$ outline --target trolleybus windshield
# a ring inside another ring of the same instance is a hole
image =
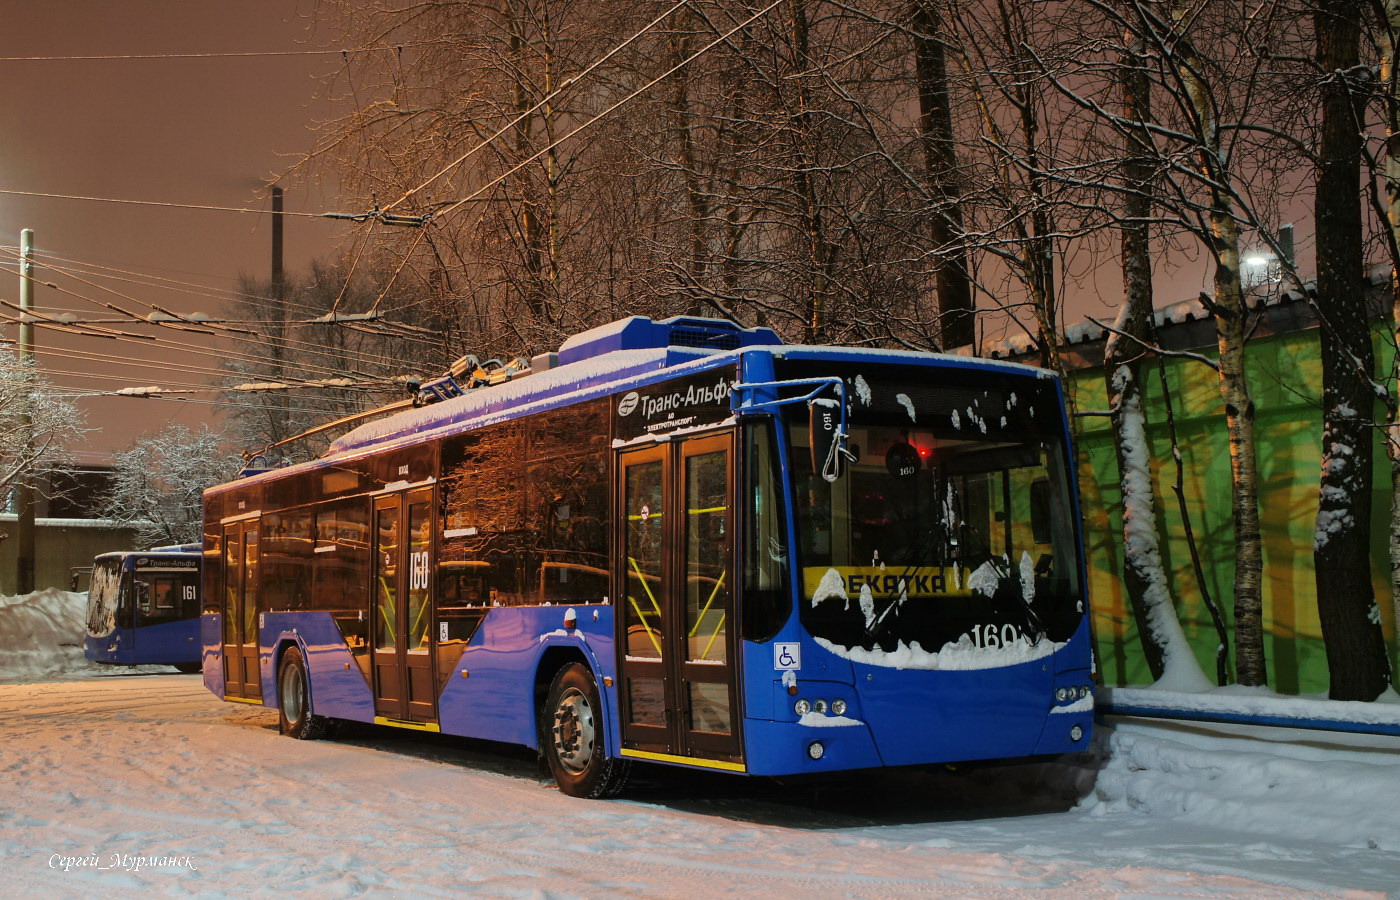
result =
[[[90,580],[88,594],[88,613],[87,634],[95,638],[107,637],[115,630],[117,623],[117,612],[120,595],[122,575],[120,558],[100,559],[95,563]]]
[[[802,587],[801,620],[821,644],[854,661],[905,668],[984,668],[1038,657],[1072,635],[1082,615],[1061,407],[1052,381],[980,369],[918,369],[910,367],[792,364],[787,376],[839,375],[846,386],[851,456],[843,475],[830,483],[813,470],[804,407],[788,407]]]

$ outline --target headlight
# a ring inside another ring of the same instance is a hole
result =
[[[1088,697],[1091,691],[1090,686],[1080,686],[1078,692],[1078,697],[1081,699]]]
[[[824,755],[824,747],[819,741],[813,741],[807,748],[808,757],[814,760],[820,760]]]
[[[819,714],[825,715],[827,713],[828,707],[827,701],[823,699],[817,699],[813,705],[813,710]]]
[[[1061,687],[1056,689],[1055,694],[1055,700],[1060,703],[1064,703],[1072,699],[1076,693],[1075,689],[1067,687]]]
[[[831,704],[831,714],[838,716],[844,716],[848,708],[846,701],[842,699],[834,699]]]
[[[812,709],[811,703],[805,699],[799,699],[794,705],[794,710],[799,717],[807,715]]]

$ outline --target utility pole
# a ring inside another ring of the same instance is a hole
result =
[[[285,350],[286,313],[285,282],[283,264],[283,219],[283,188],[274,185],[271,189],[272,212],[271,289],[274,308],[271,354],[274,364],[273,380],[282,381],[286,379]],[[272,402],[278,408],[272,434],[276,441],[290,436],[292,431],[290,423],[289,399],[284,392]]]
[[[16,482],[17,530],[17,555],[16,594],[22,595],[35,591],[35,564],[36,554],[33,470],[22,472]],[[32,379],[35,363],[34,358],[33,319],[30,313],[33,307],[33,230],[22,229],[20,241],[20,305],[19,346],[21,362],[25,369],[26,383]],[[20,431],[23,442],[22,459],[30,458],[33,444],[31,409],[32,390],[26,390],[20,414]]]

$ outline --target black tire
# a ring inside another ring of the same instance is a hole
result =
[[[290,647],[284,653],[279,670],[278,679],[279,730],[283,734],[299,740],[318,740],[327,733],[329,721],[326,717],[312,714],[308,675],[301,651],[298,647]]]
[[[183,662],[173,664],[176,669],[183,674],[190,674],[202,672],[202,662]]]
[[[629,761],[607,756],[599,695],[595,680],[589,668],[581,663],[570,663],[561,668],[554,678],[541,713],[541,751],[561,792],[579,798],[600,798],[618,796],[625,786],[630,766]]]

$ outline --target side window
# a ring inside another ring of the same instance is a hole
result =
[[[539,414],[528,419],[529,461],[526,515],[531,549],[525,570],[530,581],[529,592],[536,603],[596,603],[604,601],[608,592],[609,491],[608,486],[609,447],[607,426],[611,401],[602,399]]]
[[[564,603],[595,603],[603,601],[608,591],[607,536],[608,507],[607,458],[604,452],[558,456],[530,466],[527,520],[535,547],[530,569],[534,575],[535,602]]]
[[[262,570],[261,598],[266,610],[301,610],[309,606],[312,575],[313,516],[309,507],[263,515]]]
[[[791,614],[791,603],[788,590],[788,569],[787,523],[772,423],[756,423],[744,431],[744,485],[739,497],[744,510],[745,546],[743,554],[745,598],[743,626],[745,639],[765,642],[778,632]]]
[[[134,628],[136,624],[136,608],[139,601],[138,587],[145,587],[127,570],[121,574],[119,601],[117,616],[118,626],[124,628]]]
[[[519,605],[526,601],[522,571],[526,537],[524,525],[524,428],[517,420],[444,440],[442,452],[441,513],[437,580],[440,620],[448,623],[448,640],[455,640],[454,631],[474,630],[483,613],[468,613],[496,606]]]
[[[358,662],[367,667],[369,627],[364,611],[369,601],[371,574],[369,503],[363,496],[323,503],[314,509],[310,539],[311,566],[314,579],[313,608],[331,613]]]

